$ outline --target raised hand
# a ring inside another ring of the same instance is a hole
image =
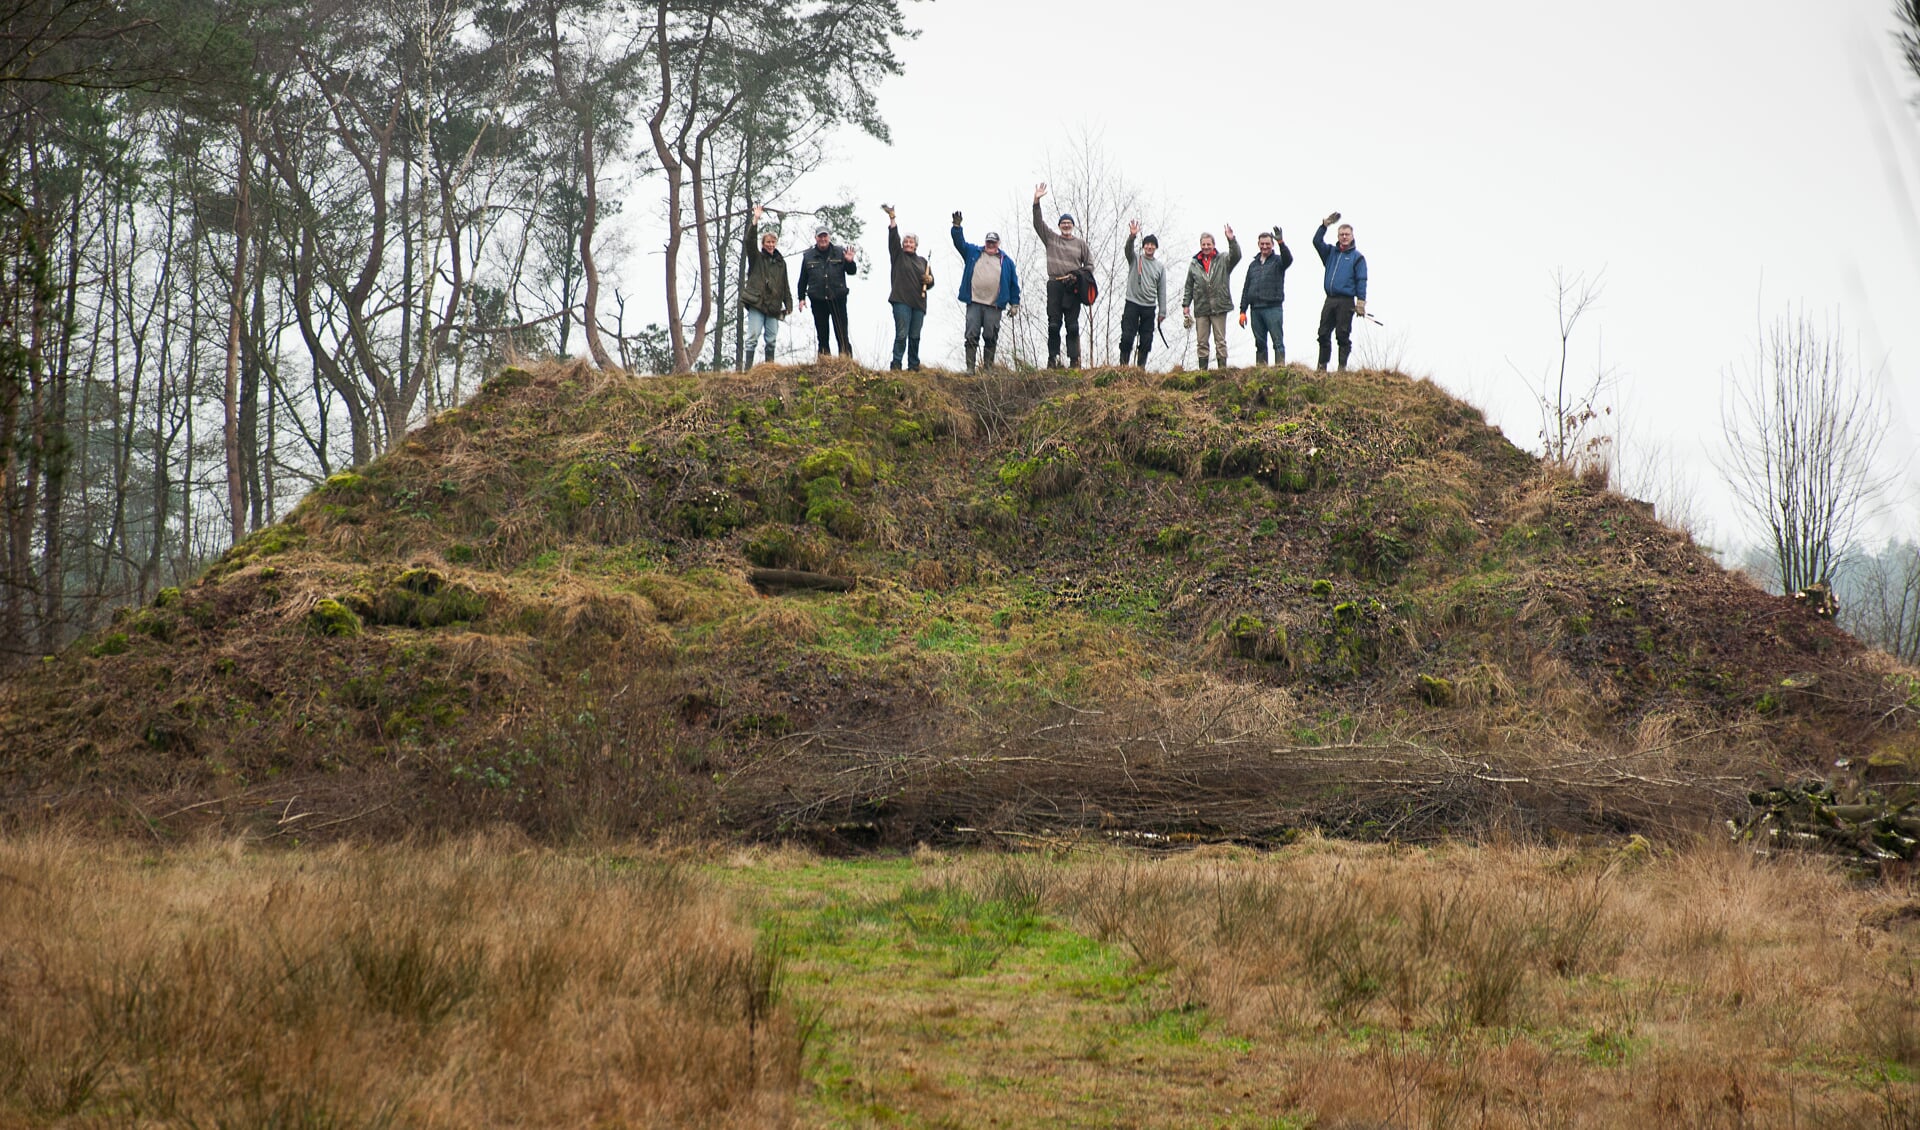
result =
[[[959,228],[962,224],[962,215],[961,211],[957,210],[952,213],[952,225]]]
[[[850,246],[844,249],[843,257],[846,262],[854,262],[856,257],[854,249]]]
[[[752,220],[756,225],[761,222],[764,214],[764,209],[762,205],[756,204],[752,206]]]
[[[1036,186],[1034,198],[1035,202],[1041,200],[1047,193],[1047,186],[1044,181]]]
[[[1138,236],[1141,225],[1137,220],[1130,220],[1129,225],[1129,232],[1130,236]]]
[[[1230,241],[1234,239],[1234,235],[1233,230],[1230,224],[1225,224],[1223,227],[1223,231],[1226,239]]]
[[[1341,216],[1341,212],[1335,211],[1327,216],[1323,221],[1323,226],[1332,226],[1340,220]]]

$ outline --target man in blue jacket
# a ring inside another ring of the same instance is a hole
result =
[[[1313,245],[1325,268],[1323,284],[1326,296],[1321,315],[1318,338],[1318,370],[1326,371],[1332,352],[1332,338],[1337,335],[1339,347],[1339,370],[1346,371],[1351,350],[1351,328],[1355,314],[1364,317],[1368,274],[1365,257],[1357,250],[1351,225],[1342,223],[1337,232],[1337,245],[1330,247],[1324,238],[1329,226],[1341,218],[1337,210],[1324,219],[1313,236]]]
[[[1020,297],[1020,288],[1014,261],[1001,252],[998,232],[987,232],[982,245],[969,244],[964,238],[961,211],[952,214],[952,239],[965,264],[959,287],[958,298],[966,307],[964,339],[967,373],[976,373],[976,360],[983,360],[986,368],[993,367],[1003,310],[1017,314]],[[978,350],[984,339],[984,358],[978,357]]]

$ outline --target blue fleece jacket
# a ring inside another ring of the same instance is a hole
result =
[[[972,278],[976,262],[984,252],[983,247],[965,242],[962,227],[956,225],[951,228],[952,239],[956,250],[962,255],[965,265],[957,296],[959,301],[964,304],[971,302],[972,288]],[[1009,305],[1018,305],[1020,301],[1020,288],[1014,261],[1002,251],[999,292],[993,306],[1003,309]]]
[[[1325,267],[1324,286],[1326,294],[1354,297],[1365,301],[1367,294],[1367,266],[1365,258],[1355,246],[1343,252],[1325,241],[1327,226],[1322,223],[1313,236],[1313,245]]]

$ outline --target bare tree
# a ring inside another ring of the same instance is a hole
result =
[[[1563,267],[1552,274],[1558,348],[1557,360],[1530,389],[1540,412],[1542,455],[1552,464],[1571,469],[1606,460],[1611,438],[1594,432],[1592,427],[1612,410],[1600,402],[1614,376],[1598,359],[1590,381],[1574,374],[1571,342],[1582,320],[1595,309],[1604,290],[1601,276],[1588,277],[1584,272],[1569,275]]]
[[[1866,506],[1887,482],[1876,466],[1888,423],[1872,383],[1864,378],[1841,343],[1839,328],[1819,325],[1803,314],[1781,316],[1764,333],[1753,360],[1742,370],[1726,373],[1721,421],[1727,449],[1720,467],[1741,506],[1767,531],[1781,589],[1789,594],[1830,578],[1843,549],[1852,542],[1866,514]]]
[[[1887,544],[1879,552],[1864,555],[1843,579],[1840,621],[1849,631],[1908,664],[1920,663],[1920,544],[1906,541]]]

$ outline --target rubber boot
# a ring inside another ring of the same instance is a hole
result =
[[[1145,368],[1147,363],[1148,352],[1145,348],[1141,348],[1136,351],[1137,353],[1136,365],[1141,368]]]
[[[1342,346],[1339,351],[1338,365],[1339,371],[1344,372],[1348,370],[1348,363],[1351,350],[1349,346]]]
[[[741,362],[740,371],[744,372],[750,370],[754,367],[754,360],[756,351],[756,347],[752,345],[747,345]]]
[[[1209,358],[1204,356],[1198,357],[1198,369],[1205,372],[1209,367]]]
[[[991,370],[994,365],[997,349],[997,345],[989,345],[985,347],[983,360],[985,369]]]
[[[976,373],[977,350],[976,346],[965,346],[966,366],[966,373],[971,374]],[[989,365],[991,362],[991,350],[989,350]]]
[[[1266,367],[1268,363],[1268,356],[1265,348],[1256,348],[1256,367]]]

